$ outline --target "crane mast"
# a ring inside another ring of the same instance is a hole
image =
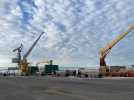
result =
[[[109,69],[106,64],[105,59],[107,55],[110,51],[114,45],[115,45],[121,40],[130,32],[133,30],[134,30],[134,26],[131,25],[126,32],[123,33],[119,35],[105,46],[105,47],[101,49],[99,53],[100,65],[100,70],[99,68],[100,74],[104,75],[108,74],[109,70]]]

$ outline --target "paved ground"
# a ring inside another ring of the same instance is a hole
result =
[[[113,79],[86,79],[62,78],[36,77],[0,77],[0,100],[134,100],[134,79],[124,79],[117,78]]]

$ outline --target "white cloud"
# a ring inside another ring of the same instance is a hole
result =
[[[11,13],[16,16],[19,16],[21,18],[22,17],[22,13],[20,7],[16,5],[16,7],[14,7],[11,9]]]
[[[0,51],[1,56],[5,55],[8,59],[16,55],[10,51],[18,46],[19,46],[21,42],[24,44],[24,48],[23,53],[25,53],[40,33],[40,32],[44,31],[47,33],[41,39],[36,47],[28,58],[30,61],[39,59],[44,57],[56,59],[56,63],[63,64],[61,63],[67,64],[71,64],[75,63],[82,64],[86,66],[91,65],[98,65],[98,52],[101,47],[104,47],[105,44],[115,37],[120,33],[126,30],[128,25],[134,22],[133,16],[134,12],[133,10],[134,4],[132,0],[123,0],[125,1],[117,0],[112,0],[108,1],[104,0],[101,1],[97,0],[32,0],[31,3],[27,1],[15,0],[11,1],[7,0],[0,0],[0,47],[2,48]],[[110,65],[112,63],[117,64],[126,60],[124,64],[132,63],[131,58],[127,51],[132,51],[133,43],[131,47],[126,45],[128,45],[134,40],[130,38],[134,35],[130,33],[120,44],[115,46],[112,50],[108,59],[116,59],[120,62],[107,60]],[[128,47],[124,48],[123,44]],[[123,56],[124,52],[126,55],[125,57]],[[118,55],[120,56],[118,60]]]

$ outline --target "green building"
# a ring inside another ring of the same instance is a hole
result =
[[[59,66],[57,65],[45,65],[45,74],[51,74],[59,70]]]

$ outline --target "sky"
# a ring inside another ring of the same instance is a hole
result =
[[[60,66],[87,67],[99,66],[99,59],[98,54],[99,50],[103,47],[110,41],[123,32],[127,30],[129,25],[134,24],[134,0],[11,0],[0,0],[0,67],[15,66],[17,65],[12,63],[11,59],[16,57],[16,52],[12,52],[12,50],[18,47],[22,42],[23,46],[22,55],[24,55],[32,44],[34,42],[41,32],[46,32],[41,38],[33,50],[27,58],[30,63],[34,64],[39,61],[48,59],[53,59],[55,64],[59,64]],[[129,65],[134,64],[134,31],[131,32],[122,40],[116,45],[114,46],[106,58],[107,65]]]

